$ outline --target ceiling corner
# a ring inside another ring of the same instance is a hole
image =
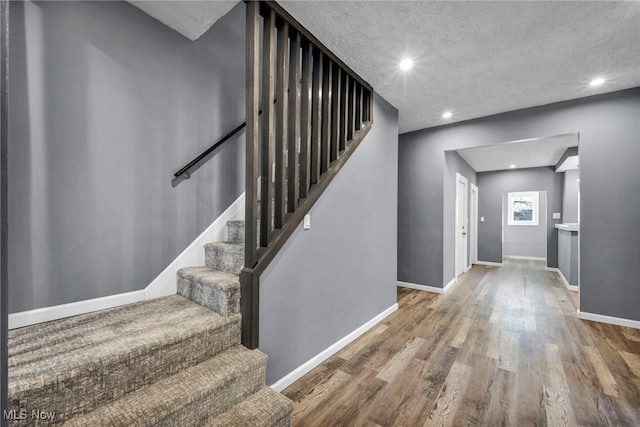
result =
[[[144,0],[142,1],[129,1],[129,3],[191,40],[194,41],[204,34],[208,29],[233,8],[240,1],[198,1],[194,0],[190,1],[154,1]]]

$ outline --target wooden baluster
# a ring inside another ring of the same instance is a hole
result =
[[[332,61],[328,58],[325,57],[321,65],[323,69],[322,98],[322,110],[321,117],[322,125],[321,142],[320,146],[321,152],[321,156],[320,174],[325,173],[328,169],[330,162],[331,136],[331,118],[332,96],[331,92],[332,84]]]
[[[314,49],[313,62],[313,69],[312,102],[312,117],[311,124],[312,128],[311,143],[311,166],[310,182],[313,186],[318,183],[320,175],[321,127],[321,107],[322,95],[321,91],[322,77],[322,64],[324,56],[322,52]]]
[[[301,199],[307,197],[310,186],[310,158],[311,122],[310,118],[311,104],[311,66],[312,46],[306,39],[302,45],[301,82],[301,104],[300,131],[301,135],[300,142],[300,176],[299,195]]]
[[[284,22],[278,27],[277,40],[277,78],[276,113],[275,164],[275,180],[274,197],[275,201],[274,222],[274,229],[281,229],[284,223],[286,211],[285,198],[285,179],[286,155],[288,131],[288,83],[289,61],[289,24]]]
[[[358,100],[359,104],[358,106],[357,125],[357,129],[362,129],[362,124],[364,120],[363,118],[364,116],[364,90],[363,86],[359,84],[358,87]]]
[[[300,87],[299,83],[300,75],[299,71],[300,65],[300,44],[301,38],[300,34],[296,31],[295,36],[290,38],[289,76],[288,129],[288,146],[287,150],[288,170],[288,181],[287,212],[291,213],[294,212],[298,205],[299,189],[299,169],[297,144],[298,138],[298,99],[300,92]]]
[[[273,101],[275,94],[274,80],[275,44],[275,23],[276,19],[274,11],[269,8],[264,19],[263,42],[262,105],[262,113],[261,164],[261,195],[260,218],[260,247],[267,247],[270,242],[272,229],[272,196],[271,185],[273,165],[273,139],[274,133],[273,124],[274,112]]]
[[[352,139],[356,130],[360,127],[356,125],[358,112],[357,111],[357,106],[359,105],[357,95],[357,89],[358,83],[354,78],[353,81],[351,91],[352,110],[353,114],[352,114],[350,126],[352,130]]]
[[[338,66],[334,64],[333,71],[332,97],[331,134],[331,142],[330,161],[332,162],[338,159],[338,143],[340,136],[340,119],[341,97],[341,71]]]
[[[368,100],[367,102],[368,97],[367,96],[368,94],[366,88],[362,87],[362,115],[361,122],[367,122],[367,110],[368,104],[367,106]]]
[[[370,120],[370,100],[371,102],[370,91],[366,88],[364,91],[365,96],[364,99],[365,99],[364,106],[364,121],[369,122]]]
[[[355,82],[353,78],[351,78],[349,84],[348,88],[349,96],[348,101],[347,126],[347,143],[353,139],[354,128],[355,112]]]
[[[346,142],[349,134],[348,130],[349,126],[348,112],[349,106],[349,95],[350,77],[348,73],[343,71],[343,75],[344,77],[342,86],[341,101],[340,113],[341,119],[341,128],[339,144],[339,149],[340,153],[345,150],[346,146]]]
[[[355,108],[353,123],[353,127],[355,131],[360,130],[361,126],[361,109],[362,105],[361,100],[361,86],[358,82],[354,82],[354,105],[355,103],[354,110]]]

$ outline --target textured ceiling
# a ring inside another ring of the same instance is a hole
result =
[[[555,166],[561,158],[567,148],[579,146],[578,134],[565,134],[551,137],[512,142],[457,150],[458,152],[476,172],[510,169],[510,165],[514,165],[518,168],[525,168],[547,166]]]
[[[204,1],[200,0],[166,1],[151,0],[149,1],[128,1],[132,4],[169,27],[182,34],[191,40],[196,40],[214,24],[219,19],[231,10],[239,1]]]
[[[457,2],[408,2],[296,1],[281,3],[289,12],[399,110],[400,132],[408,131],[596,94],[640,86],[640,2]],[[398,65],[404,56],[413,57],[416,66],[407,73],[400,72]],[[596,76],[604,76],[609,80],[602,87],[590,88],[587,83]],[[454,115],[449,121],[440,118],[444,110],[451,110]]]
[[[399,110],[400,133],[545,104],[640,86],[640,2],[513,1],[509,2],[477,1],[366,1],[286,1],[280,3],[321,41]],[[132,1],[135,5],[191,39],[196,39],[238,1]],[[415,67],[408,72],[401,72],[397,64],[407,55],[414,59]],[[608,82],[597,88],[588,87],[588,82],[596,76],[605,76]],[[454,116],[448,120],[440,118],[444,110],[451,110]]]

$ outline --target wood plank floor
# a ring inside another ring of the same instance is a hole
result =
[[[576,318],[577,294],[564,289],[553,273],[545,271],[538,263],[526,262],[509,262],[502,267],[477,266],[463,275],[449,293],[442,295],[401,288],[397,291],[400,309],[282,392],[294,401],[294,426],[579,426],[640,426],[640,330],[580,320]]]

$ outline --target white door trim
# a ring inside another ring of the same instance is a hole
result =
[[[470,212],[469,231],[471,252],[470,255],[470,260],[469,264],[475,264],[478,260],[478,202],[479,196],[478,191],[478,187],[471,182],[470,190],[471,188],[471,194],[470,203],[471,207]]]
[[[467,266],[468,252],[468,194],[469,184],[468,179],[459,173],[456,173],[456,178],[455,213],[454,254],[455,263],[454,268],[454,277],[457,277],[464,272]],[[462,230],[464,234],[462,245],[462,251],[458,246],[460,245],[458,233]],[[458,184],[462,184],[464,187],[463,193],[458,195]],[[463,224],[460,224],[460,206],[462,206],[462,216]]]

